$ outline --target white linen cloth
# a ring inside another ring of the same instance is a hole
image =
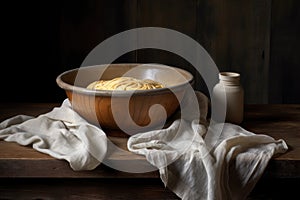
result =
[[[105,157],[107,149],[107,139],[106,135],[102,130],[95,126],[90,124],[76,113],[72,108],[68,99],[65,99],[60,107],[55,108],[49,112],[36,117],[24,115],[18,115],[8,119],[0,123],[0,139],[3,139],[8,142],[15,142],[21,145],[32,145],[33,148],[38,151],[49,155],[58,159],[63,159],[69,162],[71,168],[76,171],[81,170],[91,170],[97,167]]]
[[[237,125],[226,123],[220,136],[208,135],[208,125],[206,118],[208,107],[208,98],[200,92],[196,92],[198,99],[201,114],[199,123],[198,117],[192,114],[181,119],[174,120],[168,128],[141,133],[131,136],[128,141],[128,149],[133,153],[144,155],[148,161],[159,169],[161,181],[181,198],[185,200],[196,199],[210,200],[215,199],[242,199],[246,197],[259,179],[272,156],[278,153],[284,153],[287,149],[287,144],[282,140],[276,140],[266,135],[257,135],[246,130]],[[106,134],[100,129],[84,120],[73,110],[69,101],[65,99],[61,106],[55,108],[49,112],[35,117],[23,115],[17,115],[0,123],[0,138],[8,142],[16,142],[22,145],[30,145],[39,152],[45,153],[58,159],[63,159],[69,162],[70,166],[73,170],[93,170],[102,162],[107,152],[108,144]],[[212,133],[223,123],[210,128]],[[187,148],[183,148],[185,144],[189,144]]]
[[[271,157],[278,153],[284,153],[288,148],[283,139],[276,140],[269,136],[261,134],[255,134],[244,129],[240,126],[228,123],[220,124],[216,124],[210,128],[210,135],[208,135],[208,127],[205,121],[207,113],[208,99],[201,92],[196,92],[200,109],[200,124],[192,113],[187,119],[177,119],[166,129],[137,134],[130,137],[128,141],[128,149],[133,152],[139,154],[144,155],[148,161],[159,169],[161,179],[166,186],[184,200],[241,200],[247,197],[263,173]],[[219,128],[223,128],[221,134],[213,135]]]

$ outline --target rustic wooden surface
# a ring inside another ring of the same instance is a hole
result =
[[[158,179],[143,179],[142,181],[139,179],[120,179],[116,181],[112,179],[4,179],[0,184],[0,199],[11,200],[28,200],[39,199],[44,200],[48,199],[59,200],[65,199],[66,200],[142,200],[140,199],[147,200],[179,200],[179,198],[167,188],[165,188],[162,182]]]
[[[300,105],[284,104],[262,104],[260,105],[247,105],[245,109],[245,119],[241,126],[248,130],[258,134],[266,134],[271,136],[277,139],[284,139],[289,146],[289,150],[285,153],[273,158],[270,162],[265,173],[273,177],[291,178],[300,177]]]
[[[287,178],[300,177],[300,105],[293,105],[289,104],[281,105],[277,104],[269,105],[260,104],[262,105],[246,105],[245,110],[245,119],[241,126],[248,130],[258,134],[266,134],[278,139],[284,139],[288,144],[290,149],[286,153],[274,157],[270,162],[266,171],[269,176],[276,177]],[[111,169],[102,164],[96,169],[92,171],[75,172],[71,170],[67,162],[53,158],[45,154],[36,151],[29,146],[21,146],[15,143],[0,141],[0,177],[72,177],[85,178],[90,177],[99,178],[108,177],[113,178],[117,177],[124,178],[136,177],[137,178],[156,178],[159,176],[157,171],[142,174],[121,172],[117,170]],[[48,103],[38,103],[28,104],[0,104],[1,115],[0,118],[1,121],[18,114],[25,114],[34,116],[49,111],[55,106],[59,106],[59,104]],[[122,152],[112,152],[106,159],[121,163],[136,162],[145,162],[144,156],[137,155],[128,151]],[[128,138],[108,137],[111,141],[122,149],[127,150],[126,143]]]
[[[93,171],[84,171],[76,172],[72,170],[66,161],[58,160],[34,150],[29,146],[21,146],[15,143],[11,143],[0,141],[0,199],[86,199],[157,199],[179,199],[176,195],[163,185],[160,179],[157,171],[146,173],[128,173],[119,171],[106,166],[102,164]],[[272,136],[277,139],[281,138],[285,140],[291,149],[286,153],[273,158],[270,162],[263,176],[247,199],[248,200],[281,199],[288,199],[293,197],[298,194],[297,186],[299,185],[300,170],[300,105],[246,105],[245,112],[245,120],[242,126],[251,131],[261,134],[267,134]],[[41,103],[5,104],[1,103],[0,108],[1,113],[0,120],[1,121],[18,114],[23,114],[35,116],[49,111],[54,107],[60,105],[56,103]],[[109,159],[124,162],[130,162],[130,160],[136,160],[145,161],[144,157],[129,153],[125,155],[119,154],[110,154]],[[126,138],[122,138],[110,137],[111,141],[123,149],[126,149]]]
[[[111,179],[46,179],[40,178],[38,179],[1,179],[0,186],[0,199],[10,200],[49,199],[57,200],[61,199],[72,200],[133,200],[133,199],[140,200],[181,200],[167,188],[166,189],[159,179],[118,179],[118,181]],[[298,189],[299,185],[299,180],[291,179],[281,179],[276,181],[264,179],[261,179],[256,186],[247,199],[248,200],[271,200],[294,199],[299,195]]]

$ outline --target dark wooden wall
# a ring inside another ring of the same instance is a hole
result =
[[[242,83],[245,89],[246,103],[300,103],[300,85],[298,79],[300,72],[299,44],[300,26],[300,5],[299,0],[156,0],[47,0],[39,1],[10,1],[3,4],[2,9],[9,11],[2,15],[2,31],[5,35],[2,39],[2,49],[6,52],[2,55],[1,78],[2,92],[0,101],[55,102],[60,102],[65,98],[65,94],[56,84],[55,77],[66,70],[79,67],[85,57],[93,48],[104,40],[120,32],[133,28],[151,26],[169,28],[184,33],[199,42],[207,51],[214,60],[220,71],[236,71],[241,73]],[[207,93],[205,84],[189,63],[177,55],[164,51],[147,49],[128,53],[118,59],[114,62],[156,62],[181,67],[189,70],[197,75],[196,88]],[[43,86],[44,90],[38,90],[38,85]],[[10,82],[16,82],[18,86],[12,86]],[[5,82],[4,78],[10,80]]]

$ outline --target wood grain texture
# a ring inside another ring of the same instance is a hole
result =
[[[296,103],[300,103],[300,88],[299,79],[300,69],[299,58],[300,42],[299,38],[300,32],[300,2],[296,0],[289,0],[285,1],[277,0],[273,0],[272,3],[271,35],[270,65],[269,80],[269,102],[274,103],[283,102]]]
[[[299,66],[298,54],[299,50],[299,20],[299,0],[248,0],[244,1],[230,0],[181,0],[177,1],[169,0],[127,0],[119,1],[97,0],[68,0],[56,1],[46,0],[38,2],[25,3],[21,1],[17,3],[6,1],[3,7],[8,10],[15,10],[11,17],[6,17],[4,25],[6,43],[2,45],[6,49],[4,58],[6,75],[13,77],[27,89],[16,92],[14,86],[7,84],[5,79],[0,79],[0,84],[4,86],[1,91],[6,94],[0,97],[0,102],[60,102],[66,95],[55,85],[55,79],[58,74],[66,70],[79,67],[83,60],[91,50],[106,39],[116,34],[129,29],[146,26],[154,26],[170,28],[188,35],[199,42],[209,53],[221,70],[232,70],[240,72],[242,76],[242,82],[245,88],[247,103],[298,103],[300,99],[299,86],[298,82]],[[142,61],[167,63],[187,69],[196,74],[195,70],[189,63],[180,57],[164,51],[154,51],[150,49],[130,52],[117,58],[114,62],[137,62]],[[205,91],[207,85],[202,81],[201,74],[196,75],[196,87]],[[37,94],[36,82],[42,82],[47,90],[41,91]],[[19,52],[14,48],[18,46]],[[23,34],[19,35],[21,29]]]
[[[127,200],[137,199],[150,200],[164,199],[169,200],[180,200],[177,196],[167,188],[165,188],[162,182],[158,179],[120,179],[116,181],[112,179],[7,179],[0,183],[0,199],[7,199],[21,200],[28,199],[57,199],[80,200]]]
[[[46,154],[41,153],[35,150],[30,146],[22,146],[15,143],[11,143],[3,141],[0,141],[0,177],[30,178],[44,178],[48,177],[55,178],[159,178],[158,170],[150,171],[146,173],[129,173],[117,170],[111,167],[108,167],[104,164],[100,164],[96,169],[89,171],[75,171],[70,168],[69,163],[64,160],[58,160]],[[114,162],[120,165],[134,164],[141,165],[146,161],[144,157],[128,152],[124,152],[112,153],[107,155],[110,162]],[[120,142],[116,141],[115,144],[119,144],[123,149],[127,139],[123,138],[121,146]],[[114,142],[113,138],[109,139]]]
[[[86,199],[91,200],[130,200],[134,199],[153,200],[181,200],[176,195],[163,185],[159,179],[123,179],[116,181],[113,179],[87,179],[83,178],[75,179],[62,179],[58,178],[46,179],[42,178],[36,179],[29,179],[2,179],[0,183],[0,195],[1,199],[11,199],[15,200],[34,199],[57,199],[80,200]],[[272,179],[265,179],[261,178],[254,189],[246,199],[247,200],[283,199],[295,199],[298,195],[299,180],[295,179],[280,179],[275,181]]]
[[[136,27],[154,27],[167,28],[185,34],[193,39],[197,39],[197,23],[197,11],[198,7],[195,0],[178,0],[180,1],[166,0],[162,1],[156,0],[145,0],[141,1],[138,1],[136,6],[137,12],[137,20]],[[208,91],[204,82],[201,76],[193,66],[186,60],[178,55],[171,52],[172,48],[168,51],[157,49],[141,49],[137,51],[137,62],[148,63],[160,63],[173,66],[176,66],[187,70],[193,74],[195,78],[195,88],[201,90],[208,95]],[[178,40],[178,45],[182,45],[183,49],[185,44],[179,42],[183,41]],[[168,38],[168,35],[164,35],[161,39]],[[193,49],[190,49],[190,53],[194,54]]]
[[[277,155],[272,159],[267,167],[266,174],[272,177],[272,176],[284,178],[293,178],[300,177],[300,119],[300,104],[263,104],[259,105],[250,105],[246,106],[245,116],[245,120],[241,125],[248,130],[258,134],[264,134],[269,135],[276,139],[284,139],[288,145],[289,149],[285,154]]]
[[[246,103],[268,103],[269,81],[270,32],[271,22],[271,0],[265,1],[256,0],[243,2],[231,0],[232,1],[216,0],[211,1],[195,0],[177,1],[176,3],[169,1],[141,1],[137,2],[137,27],[153,26],[173,29],[189,36],[199,42],[214,60],[220,71],[233,71],[241,73],[242,79],[241,81],[245,89],[245,99]],[[175,65],[188,70],[195,75],[195,88],[202,91],[208,96],[208,90],[206,85],[201,76],[192,65],[179,56],[166,51],[150,49],[137,50],[137,62],[154,62]]]
[[[70,69],[80,67],[83,61],[90,51],[103,41],[116,34],[127,29],[129,25],[127,21],[127,12],[125,12],[124,5],[126,9],[126,1],[105,1],[91,0],[87,1],[75,0],[73,1],[65,0],[57,5],[60,9],[60,16],[59,42],[61,59],[60,57],[60,72]],[[132,55],[128,54],[119,59],[120,62],[131,58]],[[94,64],[105,64],[103,60],[93,60]]]
[[[290,147],[287,153],[276,156],[272,158],[265,172],[266,177],[281,178],[293,178],[300,177],[300,115],[300,105],[277,104],[269,105],[262,104],[260,105],[246,105],[245,110],[245,119],[241,126],[248,130],[258,134],[266,134],[278,139],[284,139]],[[9,143],[4,141],[0,141],[0,177],[33,177],[74,178],[159,178],[158,171],[146,173],[137,173],[135,174],[122,172],[108,167],[102,164],[94,170],[90,171],[82,171],[78,172],[71,170],[67,162],[62,160],[58,160],[45,154],[40,153],[28,146],[21,146],[15,143]],[[1,113],[0,118],[1,121],[20,113],[27,113],[28,115],[35,116],[51,110],[56,104],[0,104]],[[131,162],[144,162],[145,158],[127,151],[122,153],[116,152],[108,155],[106,159],[119,162],[119,164]],[[113,137],[109,137],[110,141],[122,149],[127,150],[127,138]]]
[[[197,40],[209,53],[218,67],[220,71],[233,71],[241,74],[241,82],[245,89],[245,102],[249,104],[254,103],[267,103],[268,99],[268,84],[269,56],[271,5],[271,0],[264,1],[258,0],[249,1],[223,0],[217,0],[209,1],[197,0]]]

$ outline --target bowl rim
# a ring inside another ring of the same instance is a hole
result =
[[[170,90],[175,92],[194,83],[194,76],[190,72],[186,70],[181,68],[163,64],[149,63],[113,63],[109,64],[100,64],[96,65],[84,66],[84,68],[91,68],[99,66],[120,65],[118,66],[125,65],[150,65],[167,68],[171,68],[182,72],[188,76],[189,77],[186,82],[185,80],[183,83],[177,85],[160,88],[149,90],[97,90],[93,90],[82,87],[72,85],[67,83],[62,80],[62,76],[63,76],[71,72],[78,71],[81,67],[71,69],[63,72],[57,76],[56,81],[57,85],[61,88],[65,90],[88,95],[101,96],[121,96],[142,95],[150,95],[157,94],[170,93]]]

